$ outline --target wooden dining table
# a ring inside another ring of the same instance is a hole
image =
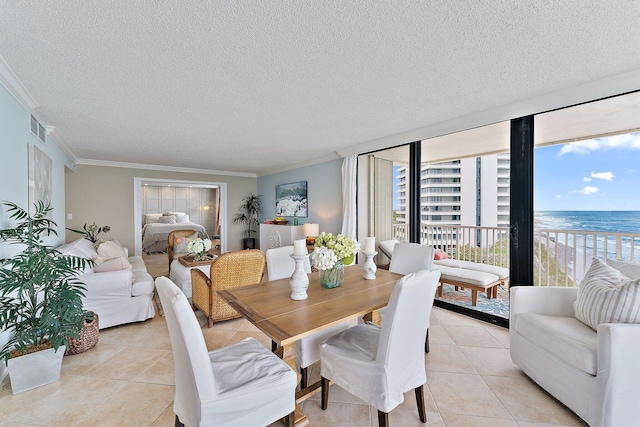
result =
[[[309,277],[308,298],[304,300],[291,300],[290,278],[218,291],[219,296],[240,313],[261,331],[278,344],[277,354],[296,372],[296,354],[294,343],[302,338],[345,321],[362,317],[366,321],[375,320],[375,315],[379,309],[387,305],[394,285],[403,276],[384,270],[377,270],[375,279],[366,280],[361,266],[354,265],[344,269],[345,280],[342,286],[330,289],[321,287],[317,273],[311,273]],[[308,425],[308,421],[298,404],[319,391],[320,385],[319,381],[296,392],[296,425]]]

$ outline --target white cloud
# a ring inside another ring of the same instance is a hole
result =
[[[602,151],[610,149],[623,149],[640,150],[640,133],[633,133],[631,134],[626,134],[575,142],[563,145],[559,154],[561,156],[568,153],[583,154],[588,154],[594,151]]]
[[[562,197],[562,195],[560,194],[556,194],[554,197],[557,199],[561,199]]]
[[[599,191],[599,188],[590,186],[587,186],[585,187],[579,191],[581,194],[588,195],[593,194]]]
[[[585,182],[589,182],[593,180],[589,177],[584,177],[583,180]]]
[[[615,176],[612,172],[608,171],[609,172],[591,172],[591,178],[600,179],[608,181],[612,181]]]

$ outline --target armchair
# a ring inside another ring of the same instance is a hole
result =
[[[579,288],[519,286],[511,286],[510,291],[510,349],[512,361],[522,369],[530,378],[592,426],[620,427],[637,425],[640,415],[638,400],[640,393],[640,324],[607,323],[598,325],[597,332],[574,317],[574,306]]]
[[[192,303],[195,308],[201,310],[207,317],[209,327],[213,326],[214,321],[222,321],[242,316],[217,295],[218,290],[234,288],[261,282],[264,274],[266,261],[264,252],[255,249],[227,252],[217,257],[211,264],[209,277],[199,269],[191,269]]]

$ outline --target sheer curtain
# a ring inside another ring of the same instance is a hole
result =
[[[377,242],[388,240],[393,238],[393,162],[389,160],[374,157],[370,155],[369,162],[370,185],[369,188],[370,235],[375,236]],[[388,262],[386,257],[382,254],[378,254],[375,259],[376,263],[380,264]]]
[[[341,234],[352,237],[353,239],[357,241],[356,222],[356,201],[357,197],[356,184],[357,156],[350,156],[345,158],[344,157],[342,168],[342,183],[343,205],[343,217]]]

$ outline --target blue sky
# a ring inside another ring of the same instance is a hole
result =
[[[534,156],[534,207],[535,211],[546,210],[640,210],[640,132],[546,147],[536,148]]]

